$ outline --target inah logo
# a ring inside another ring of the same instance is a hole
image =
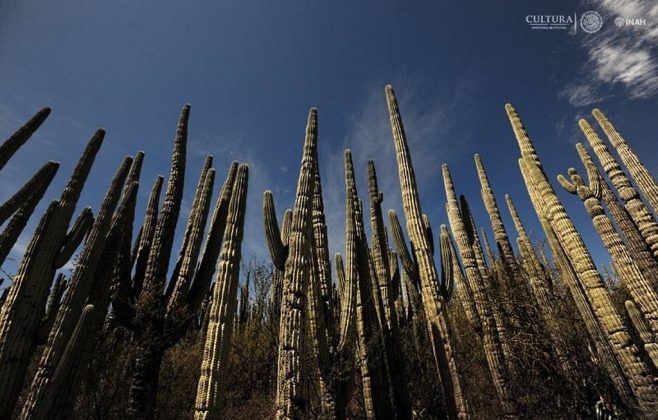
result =
[[[580,25],[583,30],[587,33],[593,33],[598,32],[601,28],[603,24],[603,20],[601,16],[597,12],[593,11],[587,11],[581,16],[580,21]]]
[[[646,19],[642,18],[629,18],[617,17],[614,21],[615,25],[619,28],[621,28],[625,26],[646,26]]]

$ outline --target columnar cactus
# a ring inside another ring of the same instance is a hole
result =
[[[635,181],[639,189],[653,208],[654,212],[658,212],[658,184],[655,179],[640,160],[637,154],[633,151],[613,125],[599,109],[595,108],[592,113],[603,130],[628,171]]]
[[[620,282],[630,293],[634,301],[640,308],[654,334],[658,333],[658,294],[652,287],[650,283],[645,277],[629,252],[624,242],[616,231],[612,222],[607,216],[601,206],[601,189],[598,174],[592,162],[582,161],[586,168],[589,180],[588,185],[574,168],[569,168],[570,182],[562,175],[558,176],[559,183],[570,193],[578,196],[584,203],[586,209],[597,231],[610,255]]]
[[[484,204],[490,219],[491,224],[494,234],[496,244],[501,253],[500,257],[503,259],[504,264],[511,269],[513,273],[518,271],[516,260],[511,243],[501,217],[499,209],[486,172],[479,155],[475,153],[474,158],[479,179],[481,186],[481,193]],[[514,277],[509,279],[514,282]]]
[[[32,135],[42,124],[49,115],[51,111],[51,108],[46,107],[37,112],[35,115],[0,145],[0,170],[4,168],[4,167],[10,159],[17,151]]]
[[[372,235],[372,244],[371,251],[376,270],[378,284],[381,296],[387,323],[390,329],[393,327],[393,300],[390,282],[391,276],[391,271],[388,256],[388,247],[383,220],[381,204],[384,195],[379,191],[377,183],[377,177],[374,163],[371,159],[368,163],[368,183],[371,227]]]
[[[13,214],[13,216],[0,236],[0,267],[3,263],[17,240],[44,194],[58,170],[59,164],[55,162],[48,162],[39,170],[11,200],[16,199],[16,206],[10,205],[8,201],[0,207],[0,214],[5,207],[13,207],[8,209],[6,217],[1,220],[4,221]],[[21,193],[25,188],[27,192],[26,196]]]
[[[470,219],[470,214],[464,215],[460,211],[451,175],[448,166],[444,164],[442,168],[447,201],[446,208],[452,232],[455,238],[464,268],[467,282],[473,292],[476,307],[479,314],[482,326],[482,338],[485,354],[492,380],[501,403],[503,413],[506,417],[513,418],[517,416],[515,405],[512,398],[510,387],[510,378],[502,346],[498,337],[499,333],[498,328],[503,328],[498,326],[494,317],[494,309],[490,303],[478,263],[464,221]],[[476,234],[471,226],[471,235]]]
[[[607,182],[601,175],[598,169],[593,163],[592,158],[580,142],[576,147],[581,159],[586,166],[589,165],[595,170],[599,180],[602,200],[605,204],[621,234],[625,240],[625,242],[635,261],[645,277],[650,281],[654,289],[658,290],[658,262],[654,258],[636,225],[633,222],[628,212],[620,203],[617,197],[613,192]]]
[[[625,303],[625,308],[633,326],[643,345],[644,350],[650,358],[655,368],[658,367],[658,344],[655,339],[655,335],[647,325],[640,311],[634,303],[633,301],[627,300]]]
[[[111,224],[112,217],[120,198],[124,183],[132,163],[132,157],[126,157],[119,168],[109,187],[79,259],[72,277],[69,283],[67,294],[60,308],[52,329],[45,349],[40,359],[38,368],[30,387],[30,394],[23,407],[23,418],[29,418],[35,407],[47,392],[54,371],[61,359],[63,353],[80,316],[90,291],[95,286],[96,270],[101,260]]]
[[[656,220],[637,192],[619,164],[595,131],[592,128],[586,120],[582,119],[579,122],[580,127],[601,164],[621,198],[625,204],[624,206],[639,230],[642,236],[653,254],[654,258],[658,258],[658,224]]]
[[[317,142],[317,111],[313,108],[309,113],[306,131],[306,136],[291,225],[288,256],[285,266],[279,337],[277,390],[275,403],[277,419],[297,419],[303,417],[306,409],[306,398],[303,392],[303,373],[302,358],[305,346],[305,315],[310,254],[309,250],[313,245],[312,232],[312,204],[316,165],[315,161]]]
[[[526,151],[534,148],[513,107],[509,103],[506,107],[510,121],[517,138],[529,179],[537,193],[543,198],[546,205],[542,213],[554,229],[560,243],[569,259],[578,263],[574,264],[579,282],[598,321],[604,330],[637,398],[639,410],[646,413],[654,411],[658,404],[658,388],[651,378],[647,367],[639,357],[638,350],[625,327],[619,314],[615,309],[590,254],[541,168],[537,155]]]
[[[94,159],[101,145],[104,135],[104,130],[98,130],[88,144],[59,200],[52,202],[39,224],[28,246],[0,315],[0,418],[8,417],[14,407],[27,366],[30,357],[34,349],[34,333],[38,327],[44,312],[49,289],[56,269],[55,261],[67,238],[67,229]]]
[[[382,320],[377,312],[377,305],[382,310],[379,295],[376,291],[378,287],[375,273],[364,232],[362,208],[358,198],[355,182],[351,154],[350,150],[345,150],[346,207],[346,260],[347,266],[346,279],[356,282],[356,324],[358,351],[358,361],[361,373],[364,402],[367,419],[377,419],[384,418],[389,413],[395,412],[395,400],[392,394],[385,346],[382,333]]]
[[[90,238],[82,252],[81,260],[95,248],[100,254],[86,295],[81,295],[85,285],[77,270],[74,273],[69,287],[76,287],[75,291],[70,289],[61,307],[52,329],[37,372],[30,388],[30,392],[20,414],[19,419],[35,419],[64,418],[68,416],[74,402],[78,387],[91,355],[96,335],[102,328],[110,301],[110,289],[114,268],[119,260],[119,248],[125,233],[132,230],[138,182],[131,182],[127,187],[121,204],[111,217],[111,221],[106,219],[106,205],[101,209],[97,220],[104,220],[108,226],[102,249],[95,242],[98,235],[98,226],[94,226],[90,234]],[[63,322],[62,314],[74,315],[79,309],[79,315],[72,329]],[[78,336],[75,331],[84,322],[86,331]],[[76,363],[72,364],[70,359],[75,356]]]
[[[596,349],[596,354],[604,360],[603,365],[612,381],[619,396],[626,405],[633,406],[634,402],[633,392],[612,347],[602,327],[599,323],[584,291],[579,284],[577,274],[573,264],[569,259],[554,230],[543,213],[545,206],[543,199],[538,193],[531,181],[523,159],[519,159],[519,167],[528,188],[529,197],[538,216],[560,274],[560,278],[570,293],[577,310]]]
[[[201,368],[201,376],[198,384],[194,415],[194,419],[217,419],[222,418],[220,403],[228,362],[228,358],[231,342],[235,309],[237,302],[237,291],[239,279],[241,251],[241,245],[243,237],[248,180],[248,168],[246,164],[241,164],[238,169],[228,210],[221,255],[214,290],[213,300],[210,309],[210,318],[204,346],[204,355]]]
[[[444,315],[445,307],[436,285],[439,278],[432,256],[432,247],[428,241],[427,232],[423,221],[416,181],[402,121],[393,89],[389,84],[385,90],[397,159],[401,193],[404,213],[407,225],[407,230],[412,242],[418,268],[423,306],[426,316],[428,333],[432,343],[436,364],[440,374],[443,386],[443,391],[451,418],[464,417],[469,416],[458,372],[446,368],[454,365],[454,348],[449,337]]]

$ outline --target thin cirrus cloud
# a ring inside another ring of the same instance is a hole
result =
[[[604,20],[604,25],[600,32],[583,37],[580,47],[586,51],[586,60],[581,69],[579,78],[561,90],[559,96],[567,100],[572,105],[578,107],[588,106],[604,99],[612,88],[620,87],[630,99],[645,99],[658,94],[658,18],[658,3],[638,0],[621,1],[615,0],[598,0],[591,4],[591,8],[600,12]],[[625,25],[618,27],[615,23],[616,18],[627,19],[646,19],[646,25],[637,26]]]
[[[368,160],[373,160],[377,169],[379,191],[383,193],[382,209],[384,213],[385,222],[388,226],[387,210],[392,208],[401,215],[402,209],[394,145],[383,86],[369,86],[363,100],[354,108],[341,150],[333,150],[324,162],[320,155],[323,180],[326,216],[329,233],[329,243],[332,252],[340,252],[344,249],[345,205],[344,149],[351,149],[359,197],[363,201],[367,228],[369,217],[367,166]],[[451,153],[450,145],[446,140],[454,127],[449,117],[450,111],[457,105],[451,102],[435,101],[429,105],[421,106],[419,85],[409,81],[396,83],[397,98],[404,121],[409,147],[412,153],[414,168],[421,197],[429,195],[423,193],[423,187],[436,180],[439,163]]]

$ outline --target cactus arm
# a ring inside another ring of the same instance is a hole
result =
[[[37,112],[37,113],[5,141],[0,146],[0,170],[3,169],[6,164],[9,160],[16,152],[32,135],[41,125],[49,115],[51,111],[51,108],[46,107]]]
[[[62,357],[62,353],[80,315],[90,291],[95,287],[96,270],[101,260],[102,255],[111,226],[112,217],[119,201],[125,180],[133,160],[131,157],[126,157],[120,166],[111,182],[89,234],[79,260],[68,287],[68,291],[55,320],[45,349],[41,356],[37,370],[30,387],[31,392],[23,407],[23,416],[28,416],[42,398],[42,394],[46,392],[54,370]]]
[[[181,111],[175,137],[170,174],[163,204],[159,214],[153,238],[144,279],[143,289],[142,293],[146,293],[148,299],[140,299],[140,303],[144,304],[143,310],[150,312],[150,305],[158,305],[163,298],[166,274],[174,240],[176,226],[180,211],[183,193],[185,172],[185,164],[187,148],[187,133],[190,107],[187,103]]]
[[[202,196],[208,192],[204,190],[207,178],[206,177],[212,165],[213,157],[208,155],[205,160],[200,173],[190,211],[188,216],[181,246],[180,246],[177,260],[165,293],[165,298],[169,300],[179,278],[180,271],[186,257],[189,253],[188,248],[195,245],[191,240],[191,237],[195,228],[194,227],[197,222],[197,217],[199,206],[199,202],[203,199]],[[207,212],[203,221],[204,227],[207,217]],[[214,181],[214,169],[213,171],[213,183]],[[206,198],[204,202],[210,202]],[[198,240],[203,240],[199,236]]]
[[[207,169],[205,179],[193,212],[195,221],[189,227],[190,232],[188,238],[188,242],[185,251],[181,260],[181,267],[174,282],[173,291],[169,299],[167,311],[169,318],[176,315],[176,311],[182,309],[197,264],[209,211],[211,198],[214,184],[215,173],[214,169]]]
[[[141,293],[151,247],[157,224],[159,200],[163,183],[163,176],[157,176],[152,187],[147,204],[144,220],[141,229],[141,233],[139,243],[137,246],[137,252],[135,260],[135,270],[132,281],[132,289],[131,293],[135,298],[139,297]]]
[[[0,226],[25,203],[32,196],[35,191],[40,191],[45,184],[44,192],[51,182],[59,167],[59,162],[50,161],[45,164],[10,198],[0,206]]]
[[[284,246],[284,247],[288,247],[291,224],[292,218],[292,209],[285,209],[283,220],[281,224],[281,240]]]
[[[62,245],[77,202],[94,160],[103,140],[104,130],[97,130],[85,149],[68,182],[59,201],[53,201],[39,223],[39,227],[30,241],[17,273],[14,277],[11,290],[3,307],[0,321],[0,418],[8,416],[17,400],[19,389],[18,383],[22,381],[27,368],[27,362],[34,349],[34,335],[44,313],[51,282],[55,271],[53,262]]]
[[[411,280],[415,282],[418,275],[416,264],[406,244],[403,231],[398,218],[394,210],[389,210],[388,215],[392,234],[398,255],[399,255],[402,261],[403,268]]]
[[[54,262],[56,268],[62,268],[69,260],[91,228],[94,220],[92,212],[90,207],[86,207],[79,215],[70,231],[67,235],[65,241]]]
[[[50,171],[44,174],[44,177],[39,185],[35,186],[31,193],[21,205],[21,206],[15,213],[0,236],[0,266],[3,264],[27,223],[33,212],[45,193],[52,179],[55,175],[59,164],[50,165]]]
[[[231,198],[238,167],[238,163],[234,160],[229,167],[226,178],[216,201],[203,250],[196,272],[186,299],[188,308],[191,313],[197,310],[203,299],[208,293],[217,262],[221,249],[223,236],[226,224],[228,209]]]
[[[576,186],[567,180],[564,176],[560,174],[560,175],[556,176],[559,183],[565,190],[571,194],[576,194],[577,190]]]
[[[272,192],[268,190],[264,192],[263,199],[263,219],[268,248],[274,265],[278,270],[285,270],[285,264],[288,254],[288,250],[283,244],[282,239],[282,235],[279,229],[279,225],[277,219]]]
[[[446,226],[441,224],[440,233],[440,244],[441,266],[441,279],[440,288],[444,301],[449,302],[453,293],[455,284],[454,277],[454,256],[452,251],[451,240]]]

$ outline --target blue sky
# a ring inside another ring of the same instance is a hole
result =
[[[6,137],[40,107],[52,106],[51,117],[2,172],[0,199],[4,200],[46,160],[59,160],[63,165],[11,257],[19,258],[48,200],[58,196],[87,140],[98,126],[107,129],[107,136],[80,202],[97,210],[112,174],[124,156],[143,149],[146,155],[139,197],[140,216],[155,175],[167,175],[176,120],[183,103],[192,104],[184,211],[186,215],[204,156],[212,152],[221,181],[231,160],[248,161],[251,170],[244,255],[267,258],[261,221],[262,191],[272,189],[279,214],[293,202],[308,107],[319,108],[319,148],[332,252],[342,250],[344,230],[344,185],[341,153],[347,146],[353,151],[362,199],[366,199],[366,160],[375,159],[386,208],[400,209],[399,187],[383,87],[390,82],[396,89],[420,186],[423,208],[435,227],[447,222],[440,164],[449,163],[459,192],[467,194],[479,223],[490,231],[480,197],[472,154],[480,152],[503,211],[505,193],[511,193],[530,231],[539,232],[517,165],[518,149],[503,108],[510,101],[521,115],[551,178],[579,162],[573,143],[584,140],[577,127],[577,118],[589,116],[594,105],[603,110],[653,171],[657,173],[658,106],[658,7],[643,1],[452,1],[305,2],[203,1],[175,2],[5,0],[0,6],[0,137]],[[604,28],[598,33],[530,30],[526,15],[579,13],[596,9],[604,18]],[[607,260],[579,199],[561,192],[561,198],[601,264]],[[648,26],[616,28],[611,21],[617,16],[646,18]],[[14,273],[17,261],[7,261],[3,269]],[[514,229],[505,210],[503,214],[510,233]]]

